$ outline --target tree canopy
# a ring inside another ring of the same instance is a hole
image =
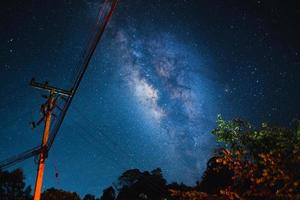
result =
[[[236,119],[229,121],[225,121],[220,114],[217,119],[217,128],[212,132],[220,143],[222,148],[216,149],[215,155],[210,161],[202,181],[194,191],[188,191],[200,199],[207,199],[209,198],[198,193],[202,191],[207,192],[204,194],[213,193],[220,199],[249,199],[253,200],[274,199],[300,199],[300,189],[299,185],[300,179],[300,127],[298,122],[297,127],[293,129],[276,127],[272,127],[263,122],[260,127],[256,128],[249,123],[240,119]],[[178,191],[173,194],[181,199],[194,199],[184,192]],[[211,181],[217,181],[216,185]]]
[[[68,192],[60,189],[50,188],[43,192],[41,196],[41,200],[73,200],[81,200],[80,196],[75,192]]]

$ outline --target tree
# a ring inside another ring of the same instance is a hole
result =
[[[270,127],[264,122],[261,127],[256,129],[248,123],[240,120],[224,121],[221,116],[218,116],[218,126],[213,132],[217,137],[218,141],[222,142],[226,148],[218,150],[216,162],[230,169],[233,173],[233,184],[219,193],[233,199],[300,199],[300,191],[299,187],[300,177],[300,146],[299,125],[297,129],[291,129],[274,127]]]
[[[96,200],[95,196],[90,194],[86,194],[83,199],[84,200]]]
[[[194,200],[223,199],[236,200],[249,199],[253,200],[274,199],[300,199],[300,125],[299,121],[296,129],[273,127],[268,126],[265,122],[259,128],[255,128],[248,122],[238,119],[225,121],[220,114],[217,119],[217,128],[212,132],[223,147],[216,150],[214,157],[208,162],[208,166],[201,182],[197,184],[198,186],[192,190],[171,190],[173,196],[177,197],[181,200]]]
[[[216,194],[222,189],[224,189],[232,184],[232,182],[233,172],[227,167],[221,164],[216,162],[217,158],[218,157],[213,157],[207,162],[207,166],[206,170],[203,175],[202,178],[201,182],[198,182],[196,188],[199,191],[204,192],[210,194]]]
[[[125,200],[129,199],[133,200],[148,199],[155,199],[159,200],[162,199],[166,199],[170,197],[170,193],[167,188],[166,181],[163,177],[159,167],[151,172],[145,171],[146,172],[141,172],[137,169],[128,170],[121,175],[118,180],[119,184],[119,193],[116,200]]]
[[[101,198],[99,199],[102,200],[115,200],[116,195],[115,192],[115,191],[113,187],[110,187],[106,188],[104,191],[103,189],[103,194]]]
[[[25,185],[23,172],[21,169],[17,169],[11,172],[5,171],[1,171],[0,169],[0,199],[3,200],[13,200],[11,199],[18,200],[28,200],[32,198],[30,194],[31,192],[31,187],[29,186],[25,188]]]
[[[60,189],[50,188],[43,192],[41,196],[41,200],[73,200],[80,200],[80,196],[75,192],[68,192]]]

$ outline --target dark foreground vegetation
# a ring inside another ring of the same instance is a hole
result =
[[[196,183],[196,186],[190,187],[183,184],[173,183],[168,185],[164,178],[160,169],[158,168],[150,172],[147,171],[143,172],[137,169],[132,169],[125,172],[118,178],[117,184],[104,190],[101,197],[96,197],[87,193],[82,199],[77,193],[64,191],[59,189],[51,188],[43,192],[42,196],[42,200],[141,200],[145,199],[154,200],[167,200],[171,199],[180,200],[240,200],[244,199],[259,200],[283,200],[287,199],[295,200],[300,199],[300,125],[299,121],[295,122],[296,127],[292,128],[283,128],[271,127],[264,123],[257,129],[247,122],[237,119],[230,121],[224,121],[221,116],[218,116],[217,123],[217,128],[212,132],[216,137],[221,147],[215,150],[214,156],[207,162],[207,168],[202,177],[202,180]],[[18,169],[12,172],[0,171],[0,200],[28,200],[32,199],[30,186],[26,187],[24,181],[24,176],[22,170]]]

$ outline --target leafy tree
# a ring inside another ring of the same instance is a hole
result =
[[[86,194],[83,199],[84,200],[96,200],[95,196],[90,194]]]
[[[216,195],[214,195],[208,194],[204,192],[200,192],[196,190],[183,191],[179,190],[172,190],[171,188],[170,192],[171,191],[173,198],[175,198],[179,200],[228,200],[228,199],[224,197],[220,197]]]
[[[114,188],[112,187],[108,187],[110,188],[106,188],[103,192],[103,194],[101,198],[99,199],[102,200],[115,200],[116,195],[115,192]]]
[[[0,169],[0,199],[3,200],[28,200],[32,198],[30,194],[31,192],[31,187],[29,186],[25,188],[24,177],[23,172],[21,169],[17,169],[11,172],[5,171],[1,171]]]
[[[119,193],[116,200],[125,200],[129,199],[133,200],[148,199],[156,199],[154,200],[168,199],[170,196],[166,183],[166,180],[163,178],[160,167],[150,172],[146,171],[142,172],[137,169],[128,170],[121,175],[118,180],[119,184]]]
[[[216,162],[217,158],[218,157],[213,157],[207,162],[207,166],[206,170],[203,175],[202,178],[201,182],[198,182],[197,185],[196,189],[199,191],[204,192],[210,194],[216,194],[222,189],[224,189],[232,184],[232,182],[233,172],[227,167]]]
[[[185,191],[189,191],[193,189],[193,187],[187,186],[184,184],[183,183],[179,184],[175,182],[172,183],[168,185],[167,186],[169,190],[176,190]]]
[[[299,121],[296,129],[281,128],[268,126],[265,122],[258,128],[253,127],[250,123],[237,119],[226,121],[219,115],[217,119],[217,128],[212,132],[223,146],[222,148],[216,150],[216,154],[208,163],[208,167],[201,181],[195,189],[186,191],[178,190],[171,190],[173,196],[178,197],[180,200],[221,199],[239,200],[244,199],[258,200],[269,199],[300,199],[300,125]]]
[[[130,187],[138,181],[139,181],[142,176],[142,172],[141,174],[140,170],[136,169],[130,169],[132,170],[128,170],[123,173],[118,179],[118,183],[119,187],[118,189],[120,190],[125,187]]]
[[[68,192],[60,189],[50,188],[43,192],[41,196],[41,200],[73,200],[80,200],[80,196],[75,192]]]
[[[300,149],[299,126],[296,130],[286,128],[270,127],[264,122],[261,127],[257,129],[253,127],[248,123],[238,120],[227,121],[223,120],[221,116],[218,116],[218,126],[213,132],[219,141],[223,142],[226,149],[220,149],[216,162],[225,166],[231,170],[234,174],[232,178],[233,184],[225,189],[220,191],[221,194],[233,199],[264,199],[268,198],[275,199],[300,199],[300,193],[299,185],[300,179]]]

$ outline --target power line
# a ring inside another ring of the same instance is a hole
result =
[[[59,117],[58,118],[58,122],[56,123],[54,128],[49,139],[48,148],[50,149],[54,141],[60,127],[65,117],[67,111],[72,102],[73,98],[77,91],[79,87],[79,85],[86,71],[91,59],[93,54],[106,27],[110,18],[111,18],[112,14],[116,7],[118,2],[118,0],[112,0],[111,5],[110,3],[109,5],[108,0],[104,2],[104,6],[101,9],[99,13],[97,22],[95,26],[96,28],[96,33],[95,33],[87,47],[87,49],[82,60],[82,67],[80,73],[79,73],[77,78],[74,83],[72,90],[73,95],[69,96],[67,99],[63,109]],[[105,9],[108,9],[109,7],[109,12],[105,15],[104,13]],[[105,22],[101,23],[100,24],[101,18],[102,16],[104,21]]]
[[[1,162],[0,163],[0,169],[2,170],[10,167],[31,157],[39,154],[42,148],[41,146],[37,146],[22,153],[15,156],[13,156]]]

